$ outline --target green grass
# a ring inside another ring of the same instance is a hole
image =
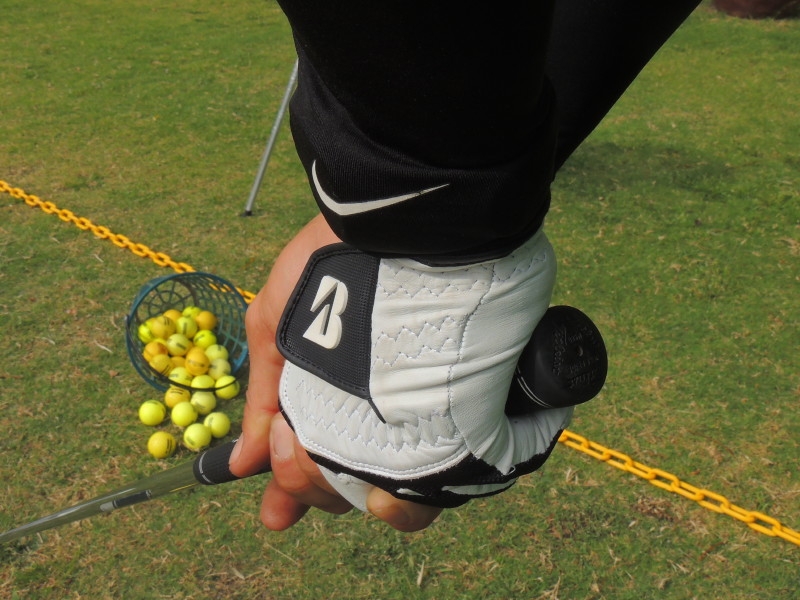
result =
[[[547,229],[561,260],[555,302],[577,305],[595,319],[605,334],[612,364],[602,396],[577,411],[571,430],[800,530],[798,306],[800,262],[800,22],[739,21],[702,6],[651,63],[609,116],[558,175]],[[315,511],[288,533],[269,533],[257,519],[262,479],[194,491],[44,533],[0,549],[0,598],[309,598],[774,599],[795,597],[800,549],[561,445],[546,466],[505,494],[446,512],[431,529],[411,535],[397,533],[361,513],[332,517]],[[200,269],[210,270],[253,292],[263,285],[277,252],[315,211],[287,129],[282,131],[252,218],[241,214],[294,59],[288,26],[274,2],[129,3],[91,0],[63,3],[4,0],[0,60],[0,179]],[[154,394],[130,366],[124,347],[124,317],[139,287],[166,270],[3,194],[0,198],[0,385],[0,531],[190,458],[186,451],[162,465],[147,457],[143,448],[148,432],[135,418],[137,404]],[[236,420],[241,416],[241,398],[227,406]]]

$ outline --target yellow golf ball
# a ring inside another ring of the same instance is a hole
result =
[[[198,327],[195,321],[192,317],[182,316],[176,320],[176,332],[184,335],[191,339],[198,332]]]
[[[194,406],[189,402],[181,402],[172,409],[170,417],[173,424],[179,427],[185,428],[197,421],[198,415]]]
[[[229,417],[225,414],[221,412],[213,412],[206,416],[203,422],[204,425],[209,428],[214,438],[221,438],[228,434],[231,427],[231,423]]]
[[[223,358],[216,358],[211,361],[209,367],[207,374],[216,380],[226,375],[231,375],[231,366],[228,360]]]
[[[174,453],[177,446],[177,443],[174,437],[169,433],[162,431],[157,431],[151,435],[147,443],[147,451],[155,458],[161,459],[169,457]]]
[[[174,333],[167,339],[166,346],[169,352],[173,356],[184,356],[192,349],[192,343],[186,335],[179,333]]]
[[[175,323],[170,317],[162,315],[149,321],[151,330],[156,338],[166,339],[175,332]]]
[[[187,389],[175,386],[170,386],[166,391],[164,395],[164,402],[169,409],[173,409],[178,404],[182,402],[189,402],[191,398],[191,392]]]
[[[168,376],[174,367],[174,366],[170,358],[167,354],[157,354],[148,362],[149,366],[157,372],[162,375]]]
[[[155,426],[161,424],[166,417],[167,411],[164,404],[157,400],[147,400],[141,404],[138,413],[139,418],[142,423],[149,426]]]
[[[206,448],[210,445],[212,438],[211,430],[202,423],[194,423],[185,429],[183,436],[184,445],[192,451],[198,452]]]
[[[203,310],[199,306],[190,305],[185,307],[182,311],[182,316],[193,318]]]
[[[218,321],[216,316],[211,312],[207,310],[203,310],[194,316],[194,320],[196,321],[197,325],[200,330],[213,330],[216,326]]]
[[[202,329],[197,332],[193,338],[194,345],[204,349],[212,345],[217,344],[217,337],[213,332],[209,330]]]
[[[140,324],[137,331],[139,340],[144,344],[146,344],[154,340],[155,336],[149,326],[147,322]]]
[[[205,349],[205,354],[210,362],[218,358],[227,359],[229,358],[229,353],[227,349],[224,345],[218,344],[214,344],[209,346]]]
[[[188,386],[191,384],[193,377],[185,367],[174,367],[168,376],[169,380],[177,384]]]
[[[216,382],[215,389],[217,397],[221,399],[231,399],[237,396],[240,390],[240,384],[232,375],[226,375],[219,378]]]
[[[215,387],[216,380],[209,375],[205,374],[204,375],[200,375],[193,378],[190,387],[194,390],[213,391]]]
[[[190,402],[200,416],[204,416],[209,414],[216,408],[217,400],[215,393],[210,391],[199,391],[192,394]]]

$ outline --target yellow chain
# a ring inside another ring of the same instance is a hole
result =
[[[195,272],[194,268],[187,263],[174,261],[169,255],[161,252],[155,252],[145,245],[133,242],[124,235],[114,233],[107,227],[95,224],[87,218],[78,217],[68,209],[61,209],[52,202],[45,201],[34,195],[28,194],[21,189],[10,186],[7,182],[0,180],[0,192],[6,193],[17,199],[24,201],[28,206],[37,207],[46,213],[55,215],[64,222],[71,222],[83,231],[90,230],[97,238],[109,240],[118,247],[127,249],[137,256],[150,259],[157,265],[161,267],[169,267],[178,273]],[[253,293],[239,289],[246,302],[250,303],[254,297]]]
[[[621,470],[631,473],[648,481],[653,485],[669,492],[675,493],[695,502],[711,511],[727,515],[746,524],[757,532],[773,537],[779,537],[800,547],[800,533],[784,526],[777,520],[761,513],[744,509],[732,503],[722,495],[692,485],[682,481],[674,475],[659,469],[649,467],[634,460],[628,455],[605,447],[584,437],[569,431],[564,431],[559,439],[561,443]]]
[[[782,525],[779,521],[761,513],[744,509],[732,503],[725,497],[705,489],[701,489],[682,481],[676,476],[665,471],[647,466],[618,451],[610,449],[565,429],[558,441],[568,447],[586,454],[609,465],[642,478],[657,487],[696,502],[702,507],[717,513],[724,514],[744,523],[754,530],[771,537],[779,537],[800,547],[800,533]],[[111,232],[107,227],[94,225],[89,219],[76,217],[71,211],[59,208],[51,202],[43,201],[35,195],[31,195],[0,180],[0,191],[22,200],[29,206],[39,208],[48,214],[55,214],[63,221],[73,223],[82,230],[91,230],[98,238],[107,239],[120,248],[126,248],[139,257],[148,258],[161,267],[169,267],[178,272],[193,272],[193,268],[186,263],[173,261],[168,255],[154,251],[142,244],[133,243],[125,236]],[[239,289],[248,304],[254,297],[254,293]]]

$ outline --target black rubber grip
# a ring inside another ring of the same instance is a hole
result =
[[[229,464],[230,457],[237,440],[235,440],[204,451],[195,461],[193,467],[194,477],[200,484],[207,485],[215,485],[241,479],[230,471]],[[257,473],[258,474],[269,472],[270,468],[266,467]]]
[[[568,306],[555,306],[549,308],[535,329],[531,339],[520,357],[506,407],[506,413],[510,415],[523,414],[537,407],[546,408],[573,406],[589,401],[601,391],[607,375],[608,359],[605,344],[598,329],[589,317],[576,308]]]

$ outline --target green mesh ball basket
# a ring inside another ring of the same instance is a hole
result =
[[[164,391],[171,385],[192,389],[188,386],[173,381],[150,366],[143,356],[144,344],[139,337],[139,327],[151,318],[156,317],[171,309],[181,310],[188,306],[196,306],[212,312],[218,318],[214,331],[218,343],[226,347],[232,375],[237,378],[247,365],[248,353],[245,330],[244,317],[248,304],[233,284],[215,275],[199,272],[191,272],[170,275],[151,280],[139,292],[126,319],[126,345],[131,362],[142,378],[155,388]]]

